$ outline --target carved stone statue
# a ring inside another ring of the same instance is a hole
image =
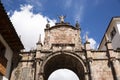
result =
[[[60,22],[60,23],[64,23],[64,18],[67,16],[59,16]]]

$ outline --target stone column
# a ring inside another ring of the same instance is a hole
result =
[[[92,57],[93,55],[91,51],[90,42],[87,40],[89,39],[86,33],[86,43],[84,45],[86,52],[86,61],[87,59],[89,74],[88,72],[89,78],[89,80],[92,80],[92,73],[93,75],[92,71],[92,67],[91,69],[92,65],[92,59],[93,61]]]
[[[43,73],[39,73],[39,79],[37,80],[44,80],[43,75]]]
[[[35,80],[39,80],[38,76],[39,74],[39,63],[36,59],[36,69],[35,78],[36,76]]]
[[[112,61],[115,72],[116,78],[118,80],[120,80],[120,65],[119,67],[120,64],[118,60],[115,59],[117,58],[111,58],[111,62]]]
[[[43,77],[43,73],[41,69],[42,61],[44,61],[40,58],[38,58],[36,62],[36,79],[34,80],[44,80]]]
[[[40,67],[41,62],[40,59],[42,47],[43,46],[41,40],[41,36],[40,34],[39,39],[37,44],[37,48],[35,61],[36,64],[35,69],[35,80],[41,80],[39,79]]]
[[[88,71],[85,75],[85,80],[89,80],[89,78]]]
[[[92,62],[93,60],[91,56],[89,59],[88,57],[89,66],[88,64],[89,68],[89,80],[92,80],[93,75],[92,68]]]
[[[117,57],[116,52],[115,54],[112,46],[112,43],[109,39],[107,35],[108,34],[105,34],[105,38],[106,42],[105,44],[107,51],[107,55],[109,60],[108,61],[110,65],[113,77],[114,80],[120,80],[118,79],[117,78],[117,73],[118,75],[117,70],[115,63],[113,62],[116,61],[116,55]]]

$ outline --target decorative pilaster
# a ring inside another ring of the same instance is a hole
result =
[[[39,39],[37,45],[36,55],[35,62],[36,63],[35,70],[35,80],[41,80],[39,78],[39,74],[41,61],[40,59],[42,46],[41,38],[41,34],[39,37]]]
[[[85,46],[85,50],[90,51],[91,50],[90,46],[90,42],[88,40],[88,35],[86,33],[85,40],[86,38]]]
[[[37,80],[44,80],[43,73],[39,73],[39,79]]]
[[[39,39],[37,43],[37,50],[41,50],[42,47],[41,36],[40,34]]]
[[[92,80],[93,75],[92,66],[92,61],[93,61],[92,57],[90,57],[88,58],[88,62],[89,74],[89,80]]]
[[[77,35],[75,39],[75,50],[82,50],[83,48],[81,41],[81,35],[80,37],[81,31],[80,25],[77,20],[75,26],[76,27]]]
[[[90,43],[88,40],[88,36],[87,33],[85,39],[86,37],[86,41],[84,45],[85,46],[86,56],[87,63],[88,67],[88,72],[89,70],[88,75],[89,73],[88,77],[89,75],[89,80],[92,80],[92,73],[93,75],[92,68],[92,60],[93,62],[91,50]]]
[[[112,45],[112,43],[109,39],[106,33],[105,35],[106,45],[105,43],[106,46],[108,59],[108,62],[110,65],[113,77],[114,80],[120,80],[118,79],[117,78],[117,74],[118,76],[117,69],[117,68],[114,62],[115,60],[116,62],[116,54],[114,52]]]
[[[86,33],[86,41],[84,45],[86,53],[87,53],[87,58],[91,58],[92,56],[91,50],[90,43],[88,40],[88,35]]]
[[[36,74],[35,78],[36,76],[35,80],[42,80],[44,79],[40,79],[41,73],[40,75],[40,70],[41,66],[40,68],[42,62],[39,58],[37,59],[36,60],[36,68],[35,66],[36,70],[35,72],[36,72],[35,76]]]
[[[115,70],[115,74],[116,80],[120,80],[120,71],[119,64],[120,64],[118,60],[114,57],[110,58],[111,63],[112,62],[114,70]]]

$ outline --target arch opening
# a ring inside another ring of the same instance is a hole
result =
[[[65,54],[59,54],[54,56],[47,60],[46,64],[44,66],[43,70],[44,76],[44,80],[48,80],[49,77],[51,73],[59,69],[68,69],[72,71],[78,76],[79,80],[85,80],[85,76],[84,73],[85,75],[84,71],[85,73],[83,65],[79,59],[74,56],[67,54],[63,53]]]
[[[52,75],[51,73],[48,79],[49,80],[79,80],[78,76],[72,71],[68,69],[59,69],[53,72],[52,71]]]

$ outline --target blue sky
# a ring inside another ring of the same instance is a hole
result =
[[[21,39],[26,49],[34,48],[36,43],[37,43],[40,33],[42,37],[42,41],[44,38],[44,29],[47,22],[47,19],[50,20],[50,24],[53,25],[54,25],[55,22],[58,22],[58,16],[63,15],[67,16],[65,20],[65,21],[70,23],[75,26],[75,22],[78,21],[79,21],[81,29],[82,29],[81,33],[81,37],[84,41],[84,36],[87,32],[88,33],[89,39],[92,44],[93,49],[94,48],[98,46],[105,32],[112,17],[116,16],[120,16],[120,9],[119,11],[120,5],[120,0],[1,0],[8,14],[10,19],[14,26],[19,36],[20,35],[21,35]],[[66,74],[70,73],[68,72],[69,73],[64,73]],[[73,80],[75,80],[74,78]]]

